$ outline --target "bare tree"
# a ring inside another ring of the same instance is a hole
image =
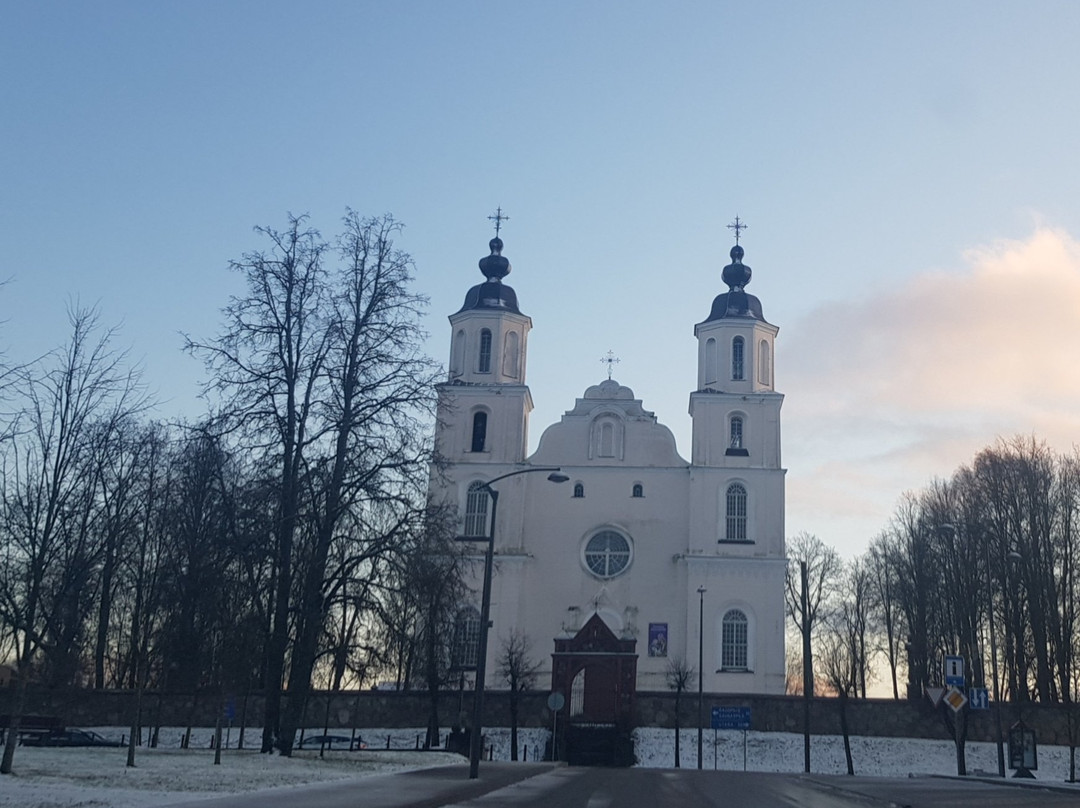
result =
[[[225,333],[212,343],[189,342],[189,349],[204,357],[212,377],[210,388],[223,394],[223,414],[245,446],[277,465],[276,572],[273,630],[267,653],[267,697],[262,750],[276,743],[282,754],[289,755],[320,649],[329,608],[328,581],[344,582],[379,556],[391,552],[400,534],[423,520],[429,450],[424,423],[434,408],[434,365],[419,351],[424,335],[419,323],[426,300],[410,291],[412,260],[393,245],[401,226],[390,217],[366,219],[348,211],[342,236],[331,246],[300,217],[291,217],[287,231],[258,230],[271,241],[270,253],[252,253],[233,265],[247,280],[248,292],[227,306]],[[334,541],[350,544],[336,570],[328,567]],[[281,692],[289,640],[289,701],[282,711]]]
[[[789,566],[786,585],[786,604],[788,613],[803,639],[804,655],[804,694],[814,694],[814,683],[812,640],[815,625],[827,603],[838,587],[842,572],[842,562],[837,552],[812,534],[801,532],[788,543]],[[807,570],[807,599],[803,601],[799,568],[804,562]]]
[[[112,347],[114,332],[100,329],[94,310],[74,307],[68,311],[72,331],[67,345],[21,373],[19,386],[23,399],[17,418],[16,434],[3,457],[2,478],[4,496],[0,537],[3,562],[0,566],[0,620],[9,630],[16,648],[17,680],[11,723],[0,768],[0,773],[10,773],[29,680],[40,650],[50,650],[47,644],[85,616],[64,611],[88,603],[84,595],[97,556],[86,521],[86,478],[94,426],[107,419],[118,420],[145,405],[135,372],[124,367],[125,355]]]
[[[327,351],[327,335],[318,318],[326,300],[323,259],[326,247],[317,231],[306,227],[306,218],[290,216],[287,229],[280,232],[266,226],[255,230],[271,242],[270,252],[252,252],[229,265],[245,279],[248,293],[232,300],[224,310],[226,325],[223,333],[211,343],[187,339],[187,350],[203,358],[210,376],[206,391],[220,394],[224,420],[241,435],[247,446],[277,466],[276,490],[274,607],[271,636],[266,655],[266,697],[261,751],[270,752],[279,731],[282,687],[288,648],[295,533],[299,519],[301,487],[313,409]]]
[[[872,592],[871,599],[871,617],[876,631],[882,638],[884,651],[889,670],[893,699],[899,699],[898,674],[901,639],[904,635],[902,616],[895,603],[895,593],[897,585],[897,551],[890,532],[883,532],[872,541],[866,556]]]
[[[682,694],[691,687],[696,679],[696,670],[686,661],[685,656],[681,656],[669,658],[665,674],[665,680],[668,687],[675,692],[675,729],[674,766],[677,768],[681,767],[680,736],[681,726],[681,706]]]
[[[509,702],[511,725],[511,761],[518,761],[518,731],[521,694],[535,686],[540,663],[531,656],[531,642],[527,635],[514,629],[507,635],[502,644],[497,662],[499,673],[509,688]]]

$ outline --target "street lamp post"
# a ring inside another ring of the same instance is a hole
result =
[[[481,540],[486,542],[479,638],[473,709],[473,719],[470,734],[470,760],[469,779],[477,779],[482,748],[482,714],[486,672],[488,637],[490,625],[491,582],[492,576],[496,518],[499,492],[492,488],[492,484],[513,476],[530,473],[549,472],[548,479],[559,484],[570,479],[557,467],[532,467],[509,472],[486,482],[481,487],[488,493],[492,503],[489,528],[487,537],[458,537],[462,540],[471,541]]]
[[[699,597],[699,638],[698,671],[698,705],[697,738],[697,769],[702,770],[703,746],[703,680],[704,676],[703,663],[703,597],[706,590],[702,584],[697,590]]]

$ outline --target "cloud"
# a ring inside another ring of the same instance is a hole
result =
[[[963,253],[959,268],[918,271],[898,287],[862,300],[833,301],[812,311],[788,329],[780,362],[784,376],[777,379],[785,393],[785,461],[793,471],[789,477],[788,533],[801,529],[803,519],[825,537],[835,525],[862,525],[863,537],[848,536],[840,542],[854,548],[884,526],[893,505],[904,490],[923,487],[933,476],[947,476],[999,436],[1033,433],[1059,451],[1068,451],[1080,437],[1080,244],[1061,229],[1040,228],[1026,241],[1001,241]],[[885,502],[891,503],[872,529],[869,518]]]

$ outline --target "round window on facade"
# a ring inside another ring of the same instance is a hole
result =
[[[629,566],[631,559],[631,547],[627,538],[614,530],[603,530],[592,536],[585,546],[583,554],[586,567],[595,576],[606,579],[615,577],[623,573]]]

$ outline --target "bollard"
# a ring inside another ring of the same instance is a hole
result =
[[[418,752],[419,751],[421,747],[420,740],[421,735],[417,735],[416,738],[416,743],[415,748]]]
[[[528,762],[528,749],[527,744],[524,744],[522,750],[522,762]]]
[[[389,734],[387,736],[386,745],[386,749],[389,750],[390,748],[391,738]]]

